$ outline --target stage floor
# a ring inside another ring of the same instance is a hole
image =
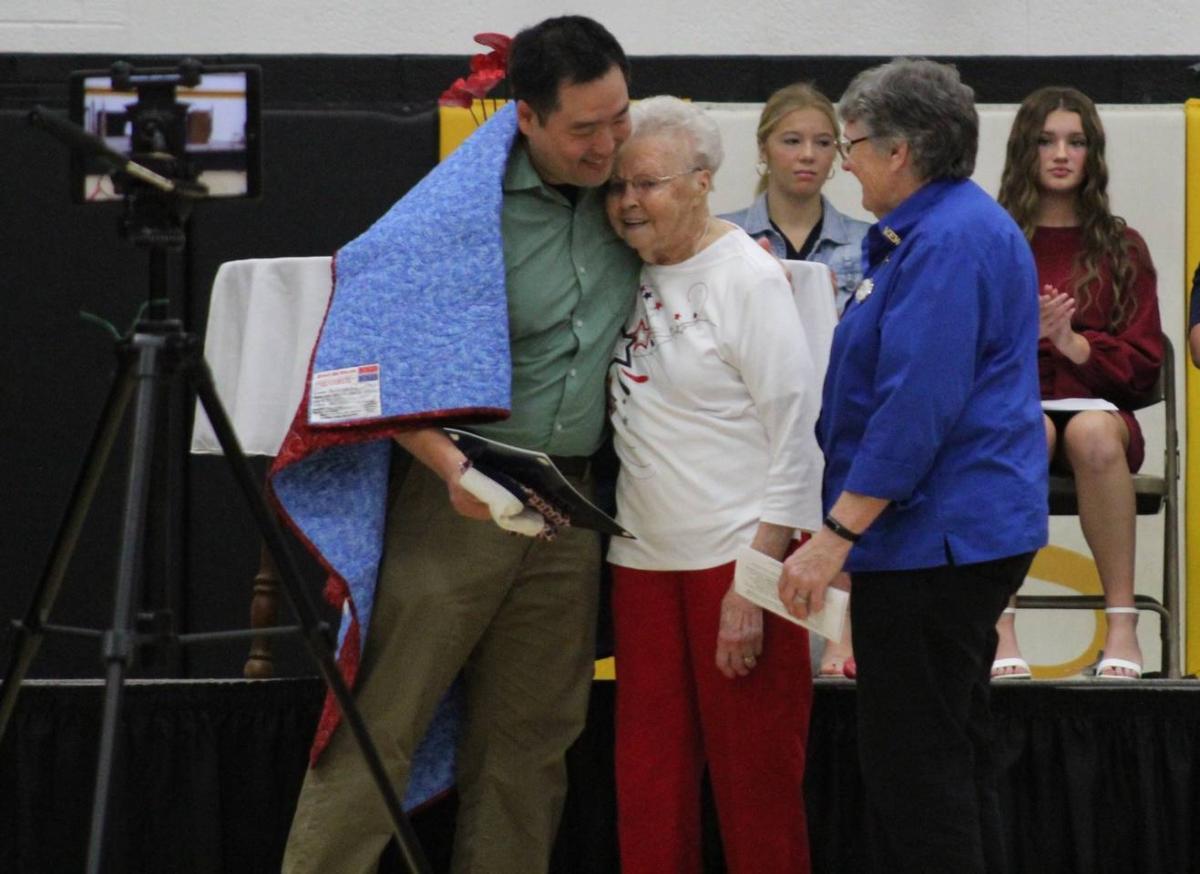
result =
[[[1003,765],[1002,796],[1013,874],[1200,873],[1200,682],[1195,680],[1119,682],[1072,680],[1017,682],[994,686],[998,754]],[[108,870],[131,874],[276,872],[324,690],[317,679],[132,681],[127,686],[124,747],[112,811]],[[0,749],[0,871],[24,874],[83,870],[99,731],[99,714],[105,691],[100,681],[29,681],[23,687],[16,714]],[[843,679],[817,682],[806,785],[815,872],[861,872],[859,829],[863,807],[855,750],[854,683]],[[569,755],[571,785],[552,871],[595,874],[617,873],[612,767],[613,684],[599,681],[594,687],[588,727]],[[445,870],[454,820],[453,798],[413,815],[413,824],[436,870]],[[705,810],[708,871],[721,871],[720,848],[711,810]],[[381,872],[401,871],[396,858],[386,858]]]

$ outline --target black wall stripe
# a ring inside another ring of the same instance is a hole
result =
[[[265,108],[367,108],[401,113],[429,109],[446,85],[467,71],[468,56],[426,55],[202,55],[208,63],[256,63],[263,67]],[[1200,57],[1196,56],[981,56],[937,58],[957,65],[981,102],[1017,103],[1034,88],[1049,84],[1074,84],[1100,103],[1180,103],[1190,97],[1200,97]],[[799,80],[811,80],[832,96],[838,96],[856,73],[887,58],[855,56],[703,56],[634,56],[632,90],[635,97],[668,92],[707,101],[760,102],[778,87]],[[119,58],[141,65],[174,66],[180,56],[0,53],[0,109],[25,109],[38,102],[60,107],[66,106],[66,74],[75,69],[103,69]]]

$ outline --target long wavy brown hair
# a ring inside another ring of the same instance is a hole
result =
[[[998,201],[1010,214],[1030,240],[1037,228],[1041,193],[1039,186],[1039,141],[1047,116],[1057,109],[1079,114],[1087,144],[1083,181],[1076,193],[1076,212],[1082,231],[1084,247],[1077,260],[1067,289],[1075,298],[1081,311],[1090,306],[1103,281],[1101,269],[1107,262],[1113,287],[1113,308],[1108,317],[1110,325],[1114,330],[1133,317],[1137,304],[1131,291],[1137,275],[1137,262],[1132,249],[1138,245],[1136,236],[1125,237],[1126,221],[1111,213],[1107,191],[1108,170],[1105,158],[1105,133],[1094,103],[1082,92],[1070,87],[1045,87],[1030,94],[1020,106],[1010,132]]]

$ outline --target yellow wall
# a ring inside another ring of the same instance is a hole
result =
[[[439,107],[439,160],[443,160],[482,123],[504,105],[506,101],[488,99],[484,101],[476,100],[472,109],[453,107]]]

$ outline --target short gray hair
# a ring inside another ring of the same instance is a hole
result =
[[[977,153],[979,124],[973,90],[962,82],[955,67],[925,59],[897,59],[857,74],[843,95],[839,111],[844,122],[861,122],[875,139],[905,140],[910,146],[915,172],[925,181],[940,178],[965,179],[973,173]]]
[[[723,159],[723,148],[719,129],[715,121],[697,105],[672,96],[661,95],[648,98],[633,104],[631,111],[633,129],[630,139],[647,136],[682,137],[690,144],[693,153],[691,161],[695,167],[716,173]]]

